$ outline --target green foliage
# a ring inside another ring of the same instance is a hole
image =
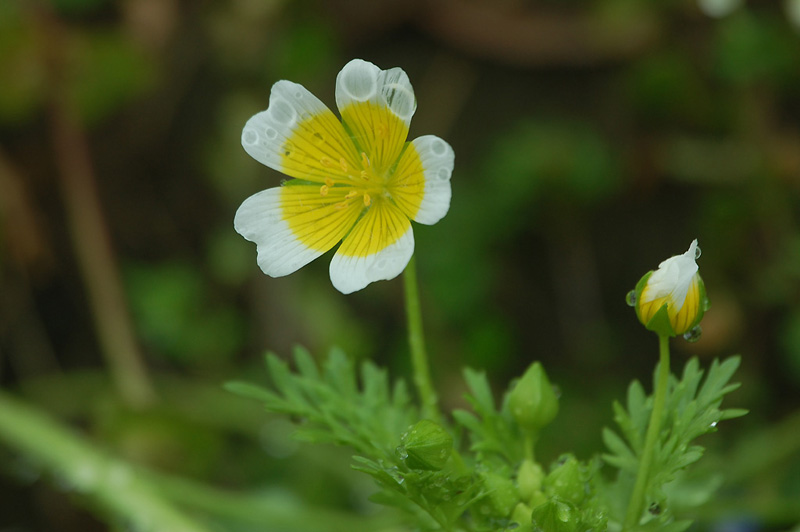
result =
[[[602,435],[610,453],[583,461],[568,452],[546,468],[533,458],[533,446],[539,432],[520,426],[510,411],[510,397],[520,381],[512,382],[498,407],[485,374],[468,368],[463,372],[470,393],[465,397],[474,411],[454,410],[455,426],[443,426],[420,417],[401,379],[391,389],[387,373],[366,360],[359,371],[341,350],[333,349],[320,369],[307,351],[298,347],[294,355],[295,371],[273,353],[266,357],[272,388],[239,382],[227,384],[228,390],[263,402],[269,411],[287,415],[300,424],[295,437],[313,443],[334,443],[351,447],[355,452],[353,468],[371,476],[381,490],[372,496],[372,501],[399,509],[409,523],[420,530],[492,531],[510,529],[556,532],[578,532],[619,529],[635,477],[653,402],[637,380],[628,389],[627,409],[615,402],[613,411],[622,436],[607,428]],[[693,441],[699,436],[715,430],[718,422],[745,414],[744,410],[720,409],[722,398],[739,386],[728,382],[739,364],[739,357],[712,364],[705,379],[696,358],[687,363],[680,379],[671,375],[662,427],[646,489],[649,511],[636,530],[684,531],[691,522],[678,520],[670,496],[683,471],[701,457],[704,449]],[[614,480],[606,480],[601,472],[604,463],[620,470]],[[707,492],[716,487],[717,481],[701,484]]]
[[[739,365],[740,357],[732,357],[721,363],[715,359],[701,385],[704,371],[700,369],[696,358],[691,359],[685,366],[681,380],[671,375],[668,389],[661,432],[656,444],[653,465],[646,486],[646,496],[653,511],[648,513],[648,518],[662,526],[671,522],[673,516],[664,487],[671,482],[680,480],[680,472],[698,460],[703,454],[703,447],[692,442],[700,436],[715,431],[719,421],[745,415],[747,411],[739,409],[719,409],[724,396],[739,387],[739,383],[729,384],[730,379]],[[627,499],[626,493],[630,488],[636,475],[653,404],[652,397],[646,396],[643,387],[637,380],[629,385],[626,408],[618,402],[614,402],[614,417],[622,436],[607,427],[603,432],[603,439],[610,453],[603,454],[604,461],[620,470],[614,486],[610,486],[609,492]]]

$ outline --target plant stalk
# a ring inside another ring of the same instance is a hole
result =
[[[669,337],[665,335],[659,335],[659,362],[653,406],[644,445],[639,462],[639,467],[634,487],[628,507],[623,530],[626,531],[637,525],[642,514],[646,489],[650,479],[650,472],[655,448],[660,432],[670,372]]]
[[[404,286],[410,349],[414,383],[419,395],[423,417],[440,423],[440,415],[437,404],[438,399],[431,381],[429,366],[425,344],[417,278],[415,257],[413,255],[404,272]]]

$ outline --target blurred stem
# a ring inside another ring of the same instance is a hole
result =
[[[628,530],[635,526],[639,521],[643,508],[645,492],[650,478],[650,469],[652,464],[655,445],[659,437],[670,372],[669,347],[669,337],[665,335],[659,335],[659,353],[660,357],[654,395],[653,407],[649,423],[644,446],[640,458],[636,480],[628,507],[623,530]]]
[[[43,22],[49,38],[51,97],[51,131],[62,194],[67,213],[67,222],[83,280],[88,293],[97,335],[112,377],[123,400],[132,407],[142,407],[154,401],[155,394],[147,374],[135,337],[109,235],[97,193],[88,142],[69,96],[70,92],[61,79],[63,65],[62,50],[64,45],[61,26],[55,16],[44,15]]]
[[[420,397],[423,417],[440,423],[440,415],[437,405],[438,400],[430,378],[429,364],[425,346],[423,327],[419,298],[415,258],[413,255],[404,272],[405,297],[410,347],[414,382]]]
[[[32,463],[53,473],[64,485],[97,503],[112,514],[129,524],[130,529],[143,530],[168,530],[172,532],[209,532],[207,528],[192,520],[159,496],[153,486],[136,468],[97,449],[40,411],[17,400],[0,390],[0,441],[28,457]]]
[[[153,473],[152,478],[153,482],[164,496],[183,505],[213,516],[263,529],[279,528],[280,530],[302,532],[348,532],[362,529],[380,531],[396,530],[397,520],[386,512],[374,515],[361,515],[317,507],[308,507],[299,502],[288,500],[285,493],[278,493],[274,495],[267,493],[239,493],[222,490],[179,477]]]

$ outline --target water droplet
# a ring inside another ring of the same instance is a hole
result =
[[[629,306],[634,307],[636,306],[637,301],[636,290],[632,290],[626,294],[626,302]]]
[[[396,448],[396,451],[400,459],[404,461],[408,458],[408,453],[405,446],[401,445]]]
[[[701,255],[701,248],[698,246],[696,246],[695,251],[695,260],[699,259]]]
[[[715,428],[719,422],[715,421],[710,424],[710,428]]]
[[[682,335],[684,339],[688,342],[696,342],[701,338],[702,332],[700,325],[697,325]]]
[[[447,168],[442,168],[437,172],[438,178],[442,181],[446,181],[450,179],[451,177],[451,171]]]
[[[571,514],[569,507],[565,505],[559,504],[556,510],[556,515],[559,520],[566,523],[570,520]]]
[[[258,134],[253,130],[249,129],[244,132],[243,137],[244,142],[249,145],[253,145],[257,143],[259,139]]]
[[[273,128],[270,127],[266,129],[265,133],[267,137],[267,138],[272,139],[274,140],[277,136],[277,132],[278,131]]]
[[[446,150],[446,146],[442,140],[436,139],[431,145],[431,149],[434,154],[440,156],[444,154]]]

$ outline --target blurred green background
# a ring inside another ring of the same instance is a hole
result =
[[[570,448],[583,458],[601,450],[600,428],[612,422],[611,400],[623,398],[630,379],[648,380],[656,360],[656,339],[641,327],[623,299],[642,274],[698,238],[703,252],[699,264],[712,302],[699,343],[674,342],[674,368],[695,354],[704,362],[741,352],[740,388],[728,405],[752,410],[701,443],[710,448],[703,462],[726,473],[719,494],[698,512],[696,530],[787,530],[800,521],[800,149],[800,1],[724,0],[381,0],[205,0],[2,0],[0,15],[0,385],[54,415],[115,455],[194,484],[262,496],[276,511],[208,511],[218,530],[312,530],[286,514],[312,508],[331,523],[358,514],[374,520],[370,482],[349,471],[348,451],[293,443],[289,421],[266,417],[258,406],[220,390],[226,379],[265,380],[261,355],[267,348],[285,356],[299,343],[321,357],[335,344],[357,359],[372,358],[397,377],[409,376],[401,279],[377,284],[346,298],[328,280],[329,254],[285,279],[269,279],[256,267],[255,247],[233,231],[233,214],[246,196],[278,184],[282,176],[250,159],[240,146],[240,130],[249,116],[267,107],[270,85],[281,78],[302,83],[332,108],[335,74],[355,56],[409,73],[419,102],[410,135],[437,134],[451,142],[456,154],[451,211],[438,225],[414,227],[428,347],[441,400],[447,408],[463,404],[462,364],[486,370],[499,391],[533,360],[541,360],[561,392],[561,414],[539,445],[545,462]],[[0,447],[0,532],[125,530],[69,488],[11,449]]]

